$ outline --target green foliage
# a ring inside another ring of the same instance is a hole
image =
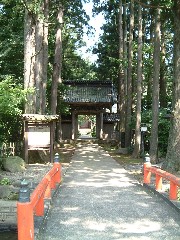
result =
[[[167,151],[168,144],[168,140],[170,127],[170,120],[166,118],[167,112],[167,110],[165,109],[161,109],[159,117],[159,121],[158,128],[159,128],[158,133],[158,143],[159,151],[162,156],[165,156]]]
[[[14,80],[13,77],[9,76],[7,76],[6,79],[0,82],[0,112],[1,114],[14,115],[19,115],[22,113],[22,109],[20,109],[20,107],[25,99],[26,92],[27,91],[23,90],[22,85],[15,82],[15,78]]]
[[[178,188],[177,198],[179,202],[180,200],[180,190]]]
[[[67,86],[66,86],[62,83],[58,85],[58,89],[57,106],[57,114],[62,114],[64,115],[69,114],[69,105],[63,101],[63,97],[68,88]],[[51,95],[51,83],[52,82],[48,81],[47,86],[47,112],[50,113],[50,109]]]
[[[86,45],[82,38],[85,30],[88,35],[91,29],[88,25],[89,16],[86,13],[83,8],[83,1],[75,0],[75,1],[72,0],[68,1],[61,1],[64,11],[63,21],[62,28],[62,47],[63,45],[62,54],[62,79],[69,80],[78,79],[91,79],[95,78],[92,64],[87,61],[83,59],[80,52],[77,50]],[[53,0],[50,4],[50,22],[54,24],[49,24],[49,54],[50,52],[49,60],[51,68],[49,69],[50,77],[52,74],[52,68],[54,60],[55,32],[56,31],[57,19],[56,19],[59,6],[59,2]]]
[[[1,1],[0,16],[0,23],[1,27],[0,38],[0,75],[12,75],[23,80],[23,61],[24,21],[24,8],[26,7],[33,14],[41,15],[41,8],[42,0],[36,1],[34,0],[24,5],[22,1],[7,0]],[[89,16],[86,13],[83,8],[83,1],[75,0],[68,1],[61,1],[64,10],[63,25],[62,23],[63,33],[62,39],[63,43],[62,79],[86,79],[93,78],[94,76],[93,68],[91,64],[85,61],[77,50],[85,44],[82,39],[84,31],[90,32],[91,28],[88,25]],[[59,1],[50,1],[49,6],[49,45],[48,43],[49,51],[49,61],[48,78],[50,79],[52,75],[52,68],[54,59],[55,33],[57,24],[57,16],[60,3]],[[85,24],[88,30],[84,30]]]
[[[167,113],[167,109],[160,109],[159,113],[158,130],[158,146],[159,156],[165,156],[167,151],[168,141],[170,125],[170,121],[166,118]],[[148,130],[146,134],[145,133],[145,138],[144,140],[146,145],[150,140],[150,135],[152,120],[152,111],[150,110],[146,110],[142,112],[142,126],[147,126]],[[132,119],[131,128],[134,129],[135,127],[135,116],[133,116]]]
[[[84,28],[87,25],[89,18],[83,9],[83,2],[89,2],[87,1],[72,0],[68,1],[63,0],[59,2],[54,0],[49,2],[49,7],[50,11],[49,18],[49,61],[48,78],[51,79],[53,66],[54,56],[55,34],[57,23],[57,15],[60,4],[63,4],[64,14],[62,27],[63,29],[62,43],[63,47],[62,72],[62,79],[112,79],[114,83],[118,81],[119,68],[128,67],[127,59],[119,60],[119,52],[118,15],[119,1],[115,0],[107,1],[93,0],[94,4],[94,13],[98,13],[103,12],[106,22],[102,28],[103,32],[98,43],[92,51],[99,56],[97,62],[94,66],[88,62],[84,60],[77,49],[85,45],[82,39]],[[24,8],[23,1],[3,0],[0,4],[0,23],[1,27],[0,38],[0,70],[1,76],[10,75],[20,80],[16,81],[12,78],[3,79],[0,83],[0,142],[6,140],[17,140],[21,137],[22,131],[22,122],[20,116],[22,112],[25,95],[19,82],[22,82],[23,77],[23,34],[24,26],[23,22],[24,16]],[[150,130],[152,116],[151,114],[152,92],[153,44],[153,27],[154,9],[143,8],[143,83],[142,122],[147,124]],[[172,89],[173,63],[172,59],[173,43],[173,15],[170,9],[173,4],[172,0],[153,0],[148,2],[149,4],[165,6],[162,10],[161,19],[165,35],[165,42],[166,50],[164,74],[167,85],[167,101],[171,101]],[[165,153],[167,144],[169,122],[163,117],[165,113],[160,113],[159,124],[159,148],[162,153]],[[134,46],[133,79],[136,80],[137,52],[137,27],[138,19],[137,8],[138,4],[135,2],[135,15]],[[39,14],[40,5],[43,0],[37,1],[34,0],[29,2],[30,10],[34,13]],[[63,102],[62,97],[58,97],[58,113],[67,113],[69,110]],[[59,96],[62,96],[66,90],[63,85],[59,85]],[[47,92],[48,99],[50,99],[51,89],[49,80]],[[129,7],[127,7],[127,26],[129,23]],[[88,28],[88,33],[92,30]]]
[[[0,171],[2,169],[3,165],[3,159],[4,158],[0,157]]]
[[[64,53],[64,56],[67,56],[65,57],[62,65],[63,69],[62,75],[63,79],[79,80],[84,79],[92,80],[96,78],[96,77],[92,64],[87,61],[83,59],[74,51],[72,51],[71,55],[67,53]]]
[[[94,8],[93,10],[95,15],[101,12],[102,12],[106,21],[106,23],[100,28],[104,31],[103,32],[99,39],[99,42],[94,46],[93,51],[94,54],[97,54],[98,58],[96,64],[96,68],[97,78],[100,79],[110,79],[114,82],[118,81],[119,68],[123,68],[123,66],[127,64],[126,60],[122,61],[123,60],[119,60],[119,47],[118,20],[118,6],[119,2],[117,1],[105,1],[101,2],[97,0],[94,0]]]
[[[48,79],[51,79],[54,59],[55,35],[57,23],[57,14],[61,3],[63,6],[64,14],[62,27],[63,33],[62,39],[63,43],[62,78],[65,79],[95,79],[93,67],[89,62],[85,61],[77,50],[86,43],[82,42],[82,37],[84,30],[84,25],[88,25],[89,16],[86,13],[83,8],[83,1],[75,0],[68,1],[50,1],[49,6],[49,45],[49,58]],[[15,76],[15,78],[21,80],[13,82],[15,85],[23,81],[23,60],[24,14],[24,8],[28,8],[31,13],[39,15],[41,11],[40,8],[42,1],[31,1],[26,4],[21,1],[5,0],[0,3],[0,23],[2,31],[0,33],[0,68],[1,78],[3,79],[5,75]],[[13,94],[15,101],[10,96],[10,101],[8,101],[10,93],[7,91],[8,87],[7,83],[7,89],[2,94],[2,96],[6,96],[1,104],[0,109],[6,109],[2,111],[3,119],[9,119],[12,124],[12,128],[14,128],[13,122],[15,121],[16,117],[20,115],[22,107],[19,107],[19,104],[11,104],[11,102],[17,103],[17,99],[21,102],[21,96],[18,96],[17,89],[13,87],[17,94]],[[62,101],[62,97],[58,101],[58,113],[63,113],[68,111],[67,106],[66,107]],[[2,125],[0,122],[0,128],[6,129],[4,132],[11,128],[6,123],[4,127],[5,120]],[[51,93],[50,81],[49,80],[47,90],[48,100]],[[59,86],[59,94],[63,93],[64,90],[62,86]],[[91,31],[89,27],[87,31]],[[8,105],[8,108],[3,108]]]
[[[91,132],[90,132],[92,137],[96,137],[96,116],[94,115],[79,115],[78,118],[78,124],[80,125],[86,122],[86,121],[90,121],[91,123]]]
[[[104,34],[105,35],[101,37],[101,42],[98,43],[97,48],[96,46],[93,50],[93,53],[98,55],[97,66],[96,68],[97,76],[98,79],[111,79],[115,82],[116,82],[118,78],[119,64],[120,63],[118,59],[118,46],[115,42],[115,40],[105,38],[108,35]],[[125,62],[122,63],[125,64]]]
[[[7,1],[1,1],[0,16],[0,24],[1,28],[0,35],[0,75],[12,75],[19,79],[19,76],[22,80],[23,74],[23,39],[24,33],[23,29],[24,27],[23,23],[24,19],[24,11],[23,7],[20,2],[20,1],[9,0]]]
[[[57,114],[65,114],[63,115],[69,114],[70,110],[69,112],[69,105],[63,101],[63,97],[65,93],[67,90],[67,86],[66,86],[63,84],[59,84],[58,89],[57,108]]]
[[[22,121],[21,116],[23,107],[23,103],[25,102],[26,91],[24,90],[23,89],[21,84],[16,83],[15,79],[9,76],[8,75],[5,79],[0,82],[0,142],[7,141],[7,142],[14,141],[18,141],[18,139],[21,139],[22,133]]]
[[[92,138],[93,137],[96,137],[96,126],[93,126],[91,133]]]
[[[10,185],[11,183],[11,182],[8,178],[4,178],[0,181],[0,185]]]

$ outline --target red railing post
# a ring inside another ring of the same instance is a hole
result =
[[[44,196],[46,199],[50,199],[51,197],[51,178],[47,173],[46,178],[48,181],[48,185],[45,192]]]
[[[161,191],[162,189],[162,178],[159,174],[158,176],[158,173],[156,173],[156,189],[157,191]]]
[[[54,161],[54,165],[53,165],[55,169],[56,167],[57,171],[57,172],[55,176],[55,181],[56,183],[60,183],[61,181],[61,175],[62,167],[60,163],[60,158],[58,153],[56,153],[55,156]]]
[[[38,216],[43,216],[44,214],[44,195],[43,193],[40,197],[39,195],[39,199],[37,204],[35,208],[35,215]]]
[[[18,236],[18,240],[34,240],[34,222],[33,211],[33,207],[30,201],[30,190],[28,186],[30,184],[26,181],[24,179],[21,183],[21,186],[19,194],[19,202],[17,202],[17,220]]]
[[[146,184],[150,184],[151,180],[151,173],[149,169],[151,167],[151,163],[149,162],[145,162],[144,165],[144,183]]]
[[[55,175],[55,181],[56,183],[60,183],[61,181],[61,164],[57,162],[54,162],[54,167],[56,170],[57,171]]]
[[[169,196],[170,200],[177,200],[177,193],[178,189],[177,184],[171,181],[170,182],[170,187]]]
[[[18,240],[34,240],[34,221],[33,212],[33,208],[30,202],[26,203],[22,203],[18,202],[17,205],[17,220],[18,236]]]
[[[51,189],[55,189],[56,185],[55,178],[55,172],[56,170],[54,166],[53,167],[53,174],[52,174],[50,183]]]

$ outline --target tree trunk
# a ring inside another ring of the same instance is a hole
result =
[[[48,54],[48,0],[44,0],[39,10],[39,12],[37,16],[36,25],[36,53],[35,72],[36,92],[36,112],[40,114],[44,114],[45,113],[46,105],[46,92],[47,74]]]
[[[44,56],[43,57],[43,74],[44,76],[42,84],[42,101],[41,110],[42,114],[44,114],[46,110],[46,94],[47,82],[47,78],[48,60],[48,37],[49,27],[48,23],[49,17],[49,0],[44,0],[44,26],[43,24],[44,29],[43,30],[44,34],[43,51]]]
[[[123,69],[123,64],[122,66],[123,60],[123,28],[122,13],[123,9],[122,5],[122,1],[120,1],[119,4],[119,58],[120,62],[119,71],[119,89],[118,98],[119,96],[118,103],[118,111],[120,115],[119,132],[120,130],[120,144],[119,142],[120,147],[122,146],[121,142],[122,138],[122,132],[124,132],[125,126],[125,120],[124,122],[125,114],[124,108],[125,94],[124,76]]]
[[[43,6],[41,6],[41,9],[36,18],[36,29],[35,34],[36,50],[35,69],[35,74],[36,92],[36,113],[42,114],[41,110],[42,92],[42,87],[43,77],[43,34],[43,19],[42,10]]]
[[[27,1],[25,5],[25,14],[24,37],[24,88],[26,89],[30,88],[34,89],[34,92],[30,91],[27,95],[27,103],[25,106],[25,113],[38,113],[43,114],[45,113],[46,99],[46,89],[47,75],[48,53],[48,0],[44,0],[36,16],[30,7],[31,1]]]
[[[56,33],[55,52],[53,70],[52,82],[51,91],[51,113],[53,114],[57,114],[57,99],[58,93],[57,95],[58,89],[58,84],[62,83],[61,75],[62,67],[62,32],[63,14],[63,6],[60,4],[58,15],[57,17],[58,25]],[[62,138],[61,118],[62,117],[59,117],[59,120],[57,128],[57,140],[60,142]],[[55,130],[55,125],[54,128]]]
[[[123,32],[124,34],[123,49],[123,58],[125,62],[124,67],[124,76],[125,92],[125,96],[127,93],[127,7],[126,0],[125,0],[125,4],[123,6],[123,18],[124,28]],[[126,99],[124,102],[124,107],[126,104]],[[125,119],[125,115],[124,118]],[[125,122],[125,120],[123,121]]]
[[[132,106],[132,73],[133,55],[133,39],[134,21],[134,0],[131,0],[130,11],[130,21],[129,38],[129,42],[128,61],[128,70],[127,89],[127,102],[126,117],[126,121],[125,140],[125,145],[126,147],[130,147],[131,145],[131,130],[130,126],[131,122]]]
[[[148,71],[148,75],[147,80],[148,78],[147,86],[147,90],[146,103],[146,107],[149,111],[152,107],[152,92],[153,78],[153,74],[152,67],[153,69],[153,64],[151,63],[153,58],[153,54],[150,50],[149,55],[149,62]],[[151,15],[150,30],[149,28],[150,34],[149,32],[150,36],[149,45],[150,45],[152,49],[153,48],[154,36],[153,31],[155,27],[154,22],[154,9],[151,9],[150,14]]]
[[[127,64],[128,60],[127,57],[128,53],[127,48],[127,5],[126,0],[124,1],[123,10],[123,23],[124,27],[123,31],[124,37],[123,46],[123,50],[124,68],[124,100],[122,102],[122,113],[121,120],[122,124],[121,141],[121,147],[125,147],[125,134],[126,116],[126,111],[127,97],[126,99],[127,93]]]
[[[163,164],[163,168],[171,172],[175,172],[180,171],[180,136],[179,132],[180,126],[180,59],[180,37],[179,39],[180,33],[180,0],[176,0],[175,3],[174,7],[175,17],[175,24],[174,45],[174,74],[173,105],[173,109],[171,123],[170,132],[169,137],[167,154],[165,163]]]
[[[57,17],[58,25],[56,33],[55,52],[54,58],[53,73],[52,79],[51,94],[51,112],[52,114],[56,114],[57,106],[57,96],[58,84],[62,82],[61,76],[62,64],[62,32],[63,14],[63,9],[62,5],[60,5],[58,15]]]
[[[32,91],[35,87],[34,71],[35,57],[35,21],[33,16],[26,8],[25,10],[24,29],[24,88],[27,89],[31,88]],[[27,102],[25,105],[25,113],[34,113],[36,112],[35,103],[35,96],[34,92],[30,91],[32,92],[27,93]]]
[[[158,127],[159,107],[159,84],[160,64],[160,9],[156,9],[155,30],[154,48],[153,61],[154,59],[153,66],[153,87],[152,106],[152,124],[151,128],[150,147],[150,158],[152,162],[157,162],[158,148]]]
[[[137,157],[136,158],[140,156],[141,138],[141,103],[142,85],[142,46],[143,48],[142,39],[142,9],[140,4],[139,3],[138,14],[138,23],[139,21],[138,28],[138,63],[137,82],[137,90],[136,109],[136,119],[135,138],[135,142],[133,154],[133,157]]]
[[[160,76],[160,107],[165,108],[167,107],[167,98],[166,85],[166,81],[165,74],[166,70],[165,67],[166,69],[165,57],[166,53],[165,44],[165,34],[164,30],[165,31],[163,26],[162,24],[161,31],[161,59]]]
[[[122,14],[122,1],[120,1],[119,4],[119,58],[121,62],[123,59],[123,29]],[[120,64],[120,68],[122,69],[122,67]]]

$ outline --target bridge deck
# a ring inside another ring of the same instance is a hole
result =
[[[137,240],[155,240],[159,239],[164,240],[180,240],[180,215],[164,201],[157,196],[149,193],[133,178],[121,166],[96,144],[88,144],[86,145],[79,145],[72,159],[72,161],[54,200],[53,205],[47,220],[45,228],[39,239],[48,240],[119,240],[124,239]]]

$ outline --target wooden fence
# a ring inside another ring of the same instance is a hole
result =
[[[2,157],[13,156],[18,155],[22,152],[23,144],[22,142],[14,143],[16,142],[12,142],[8,143],[4,143],[0,144],[0,157]]]
[[[0,147],[0,157],[9,156],[9,155],[14,156],[15,154],[15,143],[9,142],[11,143],[3,143]]]

